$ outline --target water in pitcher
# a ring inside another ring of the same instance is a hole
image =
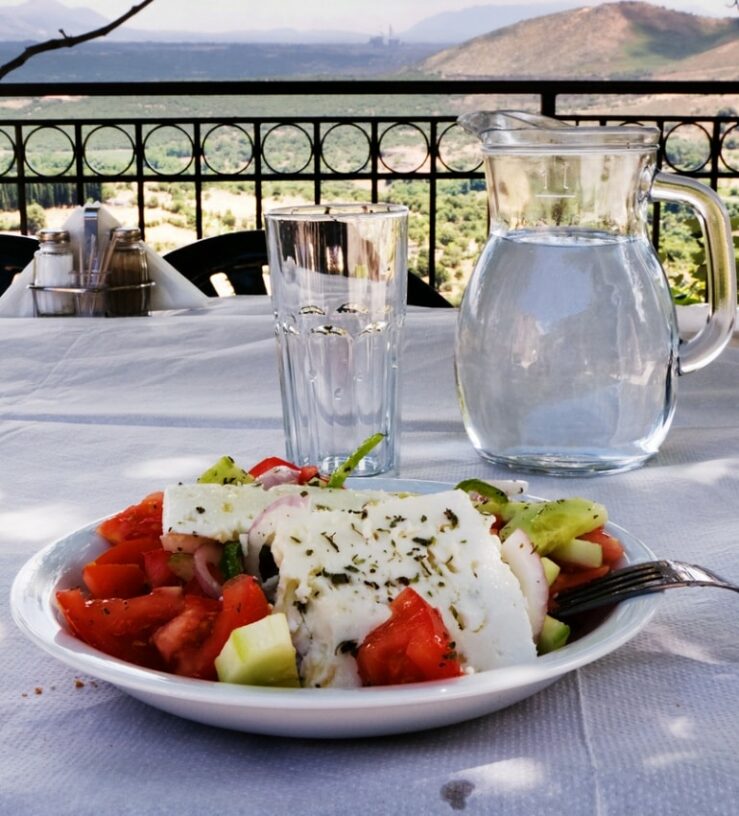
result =
[[[400,321],[390,319],[376,320],[347,306],[327,315],[310,308],[302,309],[291,319],[281,321],[278,333],[278,341],[281,375],[287,384],[283,391],[285,417],[289,418],[287,430],[288,454],[300,464],[318,464],[321,473],[330,473],[366,438],[379,431],[386,434],[386,440],[363,459],[355,475],[370,475],[387,471],[395,461],[395,436],[392,425],[397,414],[397,382]],[[325,456],[325,451],[334,451],[330,456]]]
[[[678,339],[668,284],[658,260],[646,238],[627,237],[575,228],[513,231],[489,241],[464,296],[458,324],[456,374],[465,427],[476,449],[483,457],[503,464],[575,474],[636,467],[657,450],[667,431],[674,408]]]

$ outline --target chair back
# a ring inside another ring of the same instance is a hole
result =
[[[409,271],[408,275],[407,296],[407,304],[414,306],[421,306],[437,308],[453,308],[453,305],[442,296],[438,291],[412,272]]]
[[[204,239],[166,253],[163,257],[182,274],[208,296],[214,297],[219,295],[210,278],[215,274],[224,273],[232,286],[235,294],[267,294],[262,272],[262,268],[268,264],[265,230],[235,232]],[[453,308],[451,304],[436,290],[416,275],[408,272],[408,305],[442,308]]]
[[[267,263],[267,254],[265,233],[262,229],[251,231],[239,231],[203,239],[166,253],[163,257],[176,269],[208,296],[217,297],[218,293],[211,279],[214,274],[223,273],[231,284],[235,294],[267,294],[262,269]]]
[[[0,296],[11,284],[16,274],[20,272],[31,262],[39,244],[37,239],[33,237],[15,234],[0,233]]]

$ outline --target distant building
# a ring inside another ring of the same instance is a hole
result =
[[[392,26],[389,26],[387,37],[382,34],[370,37],[368,43],[370,46],[378,48],[383,47],[394,48],[400,46],[401,40],[393,36],[393,31]]]

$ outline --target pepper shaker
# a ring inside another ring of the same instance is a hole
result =
[[[143,315],[148,312],[150,295],[149,278],[145,249],[141,239],[141,234],[139,228],[119,227],[113,230],[111,236],[114,246],[107,269],[105,284],[108,286],[106,315],[111,316],[130,316]]]

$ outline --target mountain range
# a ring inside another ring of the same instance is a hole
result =
[[[398,34],[392,45],[371,43],[367,36],[359,42],[292,42],[289,31],[272,33],[279,42],[253,42],[248,49],[236,38],[252,36],[247,32],[225,35],[222,42],[209,35],[208,42],[178,41],[176,32],[163,32],[152,42],[150,31],[134,40],[131,27],[72,49],[63,49],[40,55],[12,74],[12,81],[114,81],[122,75],[137,81],[192,80],[368,78],[539,78],[739,80],[739,15],[717,18],[674,11],[647,3],[626,0],[590,7],[562,8],[577,0],[560,0],[554,3],[475,7],[428,17],[409,30],[409,40]],[[91,9],[70,9],[53,0],[30,0],[0,13],[0,65],[19,53],[18,39],[31,42],[57,36],[61,27],[69,35],[94,29],[107,21]],[[473,31],[464,42],[433,42],[443,32]],[[331,32],[312,32],[311,37],[332,36]]]
[[[476,5],[458,10],[438,13],[425,18],[404,30],[382,33],[405,43],[436,43],[449,45],[466,41],[481,35],[527,20],[581,7],[588,0],[540,0],[536,2],[512,2],[506,5]],[[135,17],[107,36],[108,40],[118,42],[196,42],[237,43],[242,42],[288,44],[295,43],[311,44],[322,43],[354,44],[365,43],[380,32],[368,31],[364,33],[340,30],[301,30],[285,27],[262,30],[239,30],[214,33],[178,30],[160,30],[155,32],[137,28]],[[106,25],[110,20],[91,8],[65,6],[55,0],[26,0],[21,4],[0,10],[0,41],[39,41],[57,37],[61,28],[70,36]]]
[[[655,78],[668,79],[711,79],[736,80],[739,76],[739,18],[711,18],[662,8],[643,2],[617,2],[565,11],[520,22],[502,29],[484,34],[469,41],[440,51],[425,59],[418,68],[422,73],[448,79],[477,78],[512,78],[633,79]]]

